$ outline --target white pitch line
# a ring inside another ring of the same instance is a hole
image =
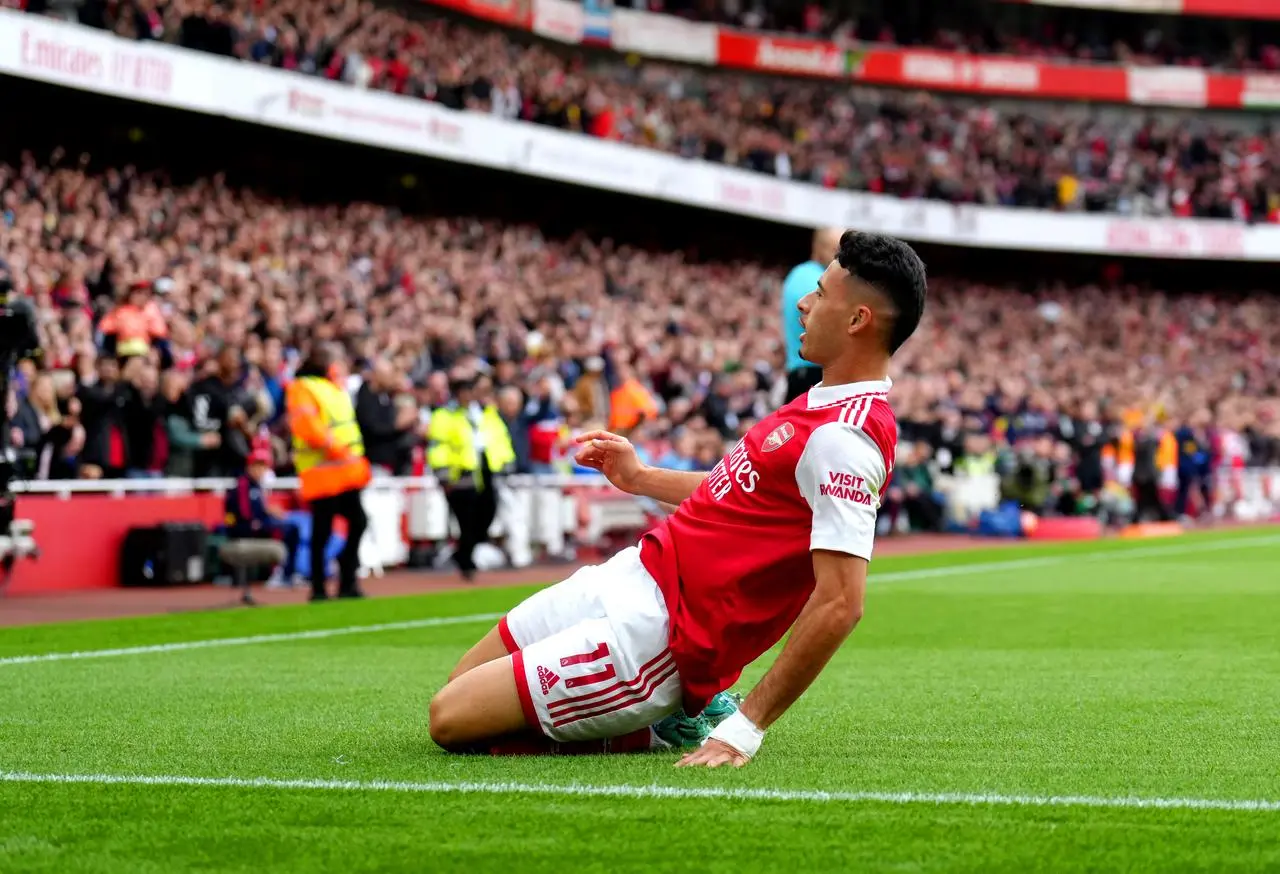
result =
[[[1280,534],[1200,543],[1170,544],[1082,553],[1047,556],[998,561],[951,565],[907,571],[871,574],[869,583],[895,582],[961,575],[971,573],[1014,570],[1058,565],[1071,562],[1090,561],[1109,561],[1221,551],[1258,546],[1275,545],[1280,546]]]
[[[448,617],[435,617],[378,624],[226,638],[219,638],[122,648],[67,652],[58,652],[0,658],[0,666],[45,662],[92,659],[155,653],[165,653],[187,650],[318,639],[357,634],[468,624],[497,620],[503,614],[490,613]]]
[[[1067,807],[1254,812],[1280,812],[1280,800],[1253,800],[1169,797],[1059,795],[1023,795],[992,793],[949,793],[800,790],[706,787],[522,783],[516,782],[414,782],[183,776],[173,775],[54,774],[0,771],[0,782],[19,783],[206,787],[431,794],[468,794],[683,799],[817,803],[882,803],[902,805],[936,805],[1040,807]]]
[[[494,613],[466,616],[428,618],[383,624],[191,641],[133,647],[73,652],[59,652],[7,657],[0,657],[0,667],[22,664],[104,658],[208,648],[238,646],[325,638],[337,636],[494,621],[503,614]],[[873,584],[879,584],[1059,565],[1075,561],[1104,561],[1227,550],[1267,545],[1280,545],[1280,534],[1220,541],[1161,545],[1091,553],[1083,553],[942,566],[934,568],[873,574],[869,581]]]

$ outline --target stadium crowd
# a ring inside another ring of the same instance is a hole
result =
[[[495,405],[511,433],[519,471],[569,471],[566,440],[577,430],[601,425],[628,433],[656,464],[708,470],[750,423],[781,402],[785,384],[778,303],[782,271],[751,263],[699,262],[675,252],[645,251],[586,237],[548,239],[537,228],[469,218],[413,218],[370,204],[322,207],[285,204],[210,177],[184,187],[128,168],[97,171],[64,154],[0,166],[0,271],[38,307],[43,360],[24,363],[8,399],[13,444],[23,452],[29,477],[213,476],[239,473],[253,446],[273,439],[276,468],[289,467],[282,396],[300,357],[315,339],[345,344],[354,365],[351,387],[371,461],[394,473],[409,473],[424,442],[429,412],[448,402],[451,378],[478,375],[481,402]],[[902,424],[902,455],[889,510],[925,528],[941,525],[931,478],[963,470],[1000,472],[1008,495],[1037,510],[1088,513],[1092,496],[1148,436],[1162,445],[1184,426],[1206,463],[1280,464],[1280,298],[1141,294],[1135,289],[1046,285],[1029,292],[935,276],[925,324],[895,360],[895,402]],[[1152,456],[1162,480],[1184,459]]]
[[[1280,130],[1227,116],[1104,113],[1085,107],[1021,103],[1012,108],[957,97],[845,87],[824,83],[708,72],[596,53],[588,56],[556,46],[526,43],[502,33],[353,0],[282,0],[266,4],[250,0],[147,0],[118,4],[93,1],[79,7],[80,20],[132,38],[161,40],[368,88],[383,89],[456,108],[502,115],[819,185],[954,202],[1138,215],[1198,216],[1253,222],[1280,222]]]

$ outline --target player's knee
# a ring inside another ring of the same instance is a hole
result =
[[[450,695],[450,690],[447,686],[431,698],[429,706],[429,733],[433,741],[439,746],[447,750],[456,749],[463,742],[459,710],[451,700],[457,696]]]
[[[477,741],[483,740],[486,734],[476,723],[476,714],[469,704],[467,692],[454,683],[450,683],[438,692],[429,702],[428,725],[429,735],[436,744],[449,752],[470,752]]]

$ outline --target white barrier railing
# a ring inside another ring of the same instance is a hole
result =
[[[235,485],[232,478],[187,478],[159,477],[148,479],[23,480],[12,483],[12,490],[18,494],[43,494],[66,495],[77,493],[117,494],[136,493],[185,493],[195,491],[224,491]],[[514,487],[538,486],[555,488],[607,486],[607,479],[598,475],[515,475],[504,477],[502,481]],[[381,477],[374,480],[370,488],[432,489],[439,486],[433,476],[416,477]],[[270,491],[294,491],[300,486],[297,477],[272,477],[266,485]]]
[[[1213,511],[1216,518],[1229,518],[1242,522],[1255,522],[1264,521],[1280,516],[1280,467],[1231,469],[1217,471],[1214,484],[1216,499]]]

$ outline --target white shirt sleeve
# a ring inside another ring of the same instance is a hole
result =
[[[872,553],[880,491],[888,474],[880,448],[864,431],[839,422],[831,422],[818,427],[810,436],[796,468],[796,477],[799,490],[811,507],[813,514],[810,548],[841,552],[870,560]]]

